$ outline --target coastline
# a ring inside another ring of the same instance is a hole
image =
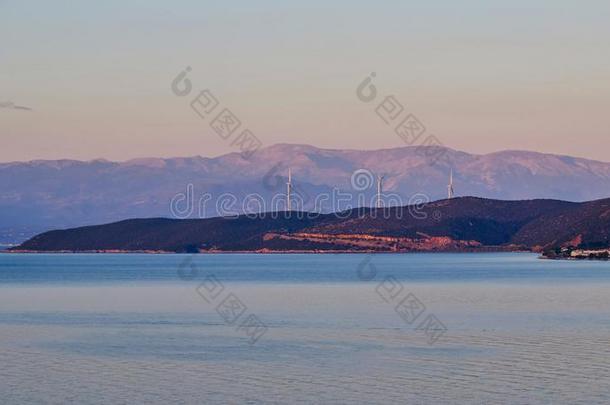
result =
[[[224,251],[220,250],[193,252],[158,251],[142,250],[97,250],[75,251],[66,250],[56,251],[24,250],[0,250],[0,254],[48,254],[52,255],[71,254],[75,255],[82,254],[96,254],[103,255],[107,254],[136,255],[214,255],[237,254],[278,255],[297,255],[310,254],[314,255],[323,254],[360,254],[364,255],[379,254],[412,254],[423,253],[427,254],[444,253],[460,253],[464,254],[475,253],[541,253],[539,251],[524,249],[513,249],[492,248],[488,249],[454,250],[412,250],[408,251],[376,250],[270,250],[266,249],[253,251],[249,250],[244,250]],[[580,257],[562,256],[550,257],[543,254],[539,254],[537,258],[544,260],[567,261],[610,261],[610,258],[594,257]]]
[[[4,253],[9,254],[149,254],[153,255],[166,254],[183,254],[187,255],[196,254],[279,254],[388,254],[441,253],[499,253],[503,252],[508,253],[538,253],[534,251],[526,249],[521,249],[494,247],[485,248],[462,250],[406,250],[402,251],[392,250],[272,250],[268,249],[256,250],[212,250],[193,252],[160,251],[146,250],[117,250],[113,249],[105,250],[84,250],[80,251],[68,250],[49,251],[35,250],[8,250],[0,251],[0,254]]]

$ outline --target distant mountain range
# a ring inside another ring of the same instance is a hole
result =
[[[342,252],[365,251],[441,251],[526,250],[541,251],[562,247],[589,248],[607,248],[610,244],[610,199],[579,203],[551,200],[506,201],[467,197],[462,197],[407,207],[373,208],[354,209],[339,213],[313,215],[294,211],[252,216],[222,217],[207,219],[134,219],[109,224],[46,232],[27,241],[13,250],[46,251],[150,251],[180,252],[253,251],[321,251]]]
[[[454,185],[457,196],[473,196],[509,200],[544,198],[577,201],[593,200],[610,196],[610,163],[564,156],[520,151],[508,151],[478,155],[446,149],[445,158],[432,165],[415,147],[407,147],[369,151],[321,149],[304,145],[279,144],[259,150],[249,160],[235,152],[214,158],[195,157],[162,159],[158,158],[137,159],[124,162],[60,160],[0,163],[0,242],[18,242],[44,230],[110,222],[130,218],[161,217],[197,218],[240,213],[251,210],[258,203],[247,196],[256,193],[264,206],[258,211],[270,211],[284,207],[283,202],[272,202],[272,198],[284,192],[288,166],[292,169],[295,199],[302,197],[305,203],[298,206],[304,209],[325,212],[339,211],[360,205],[370,206],[375,192],[374,177],[384,175],[383,191],[395,194],[393,205],[406,205],[414,199],[434,201],[445,197],[449,171],[453,170]],[[351,203],[337,204],[338,197],[332,195],[334,189],[351,195]],[[355,188],[352,180],[355,172],[369,176]],[[315,199],[323,194],[332,196],[328,199]],[[169,210],[172,199],[176,209]]]

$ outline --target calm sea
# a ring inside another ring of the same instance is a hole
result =
[[[610,262],[540,260],[532,253],[490,253],[482,254],[270,255],[229,254],[213,255],[122,255],[0,254],[0,403],[37,403],[120,404],[147,403],[436,403],[586,404],[610,402]]]

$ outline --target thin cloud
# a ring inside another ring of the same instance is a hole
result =
[[[8,101],[10,102],[0,102],[0,108],[14,109],[19,110],[33,111],[33,109],[29,107],[24,106],[16,105],[12,102]]]

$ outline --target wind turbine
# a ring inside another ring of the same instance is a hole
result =
[[[376,208],[381,208],[382,204],[381,203],[382,183],[384,176],[379,176],[378,174],[377,179],[377,193],[376,204]]]
[[[291,192],[292,188],[291,175],[291,170],[289,167],[288,172],[288,180],[286,184],[287,188],[287,211],[291,211]]]
[[[451,168],[449,180],[449,184],[447,186],[448,195],[448,199],[450,199],[454,198],[453,178],[452,170]]]

